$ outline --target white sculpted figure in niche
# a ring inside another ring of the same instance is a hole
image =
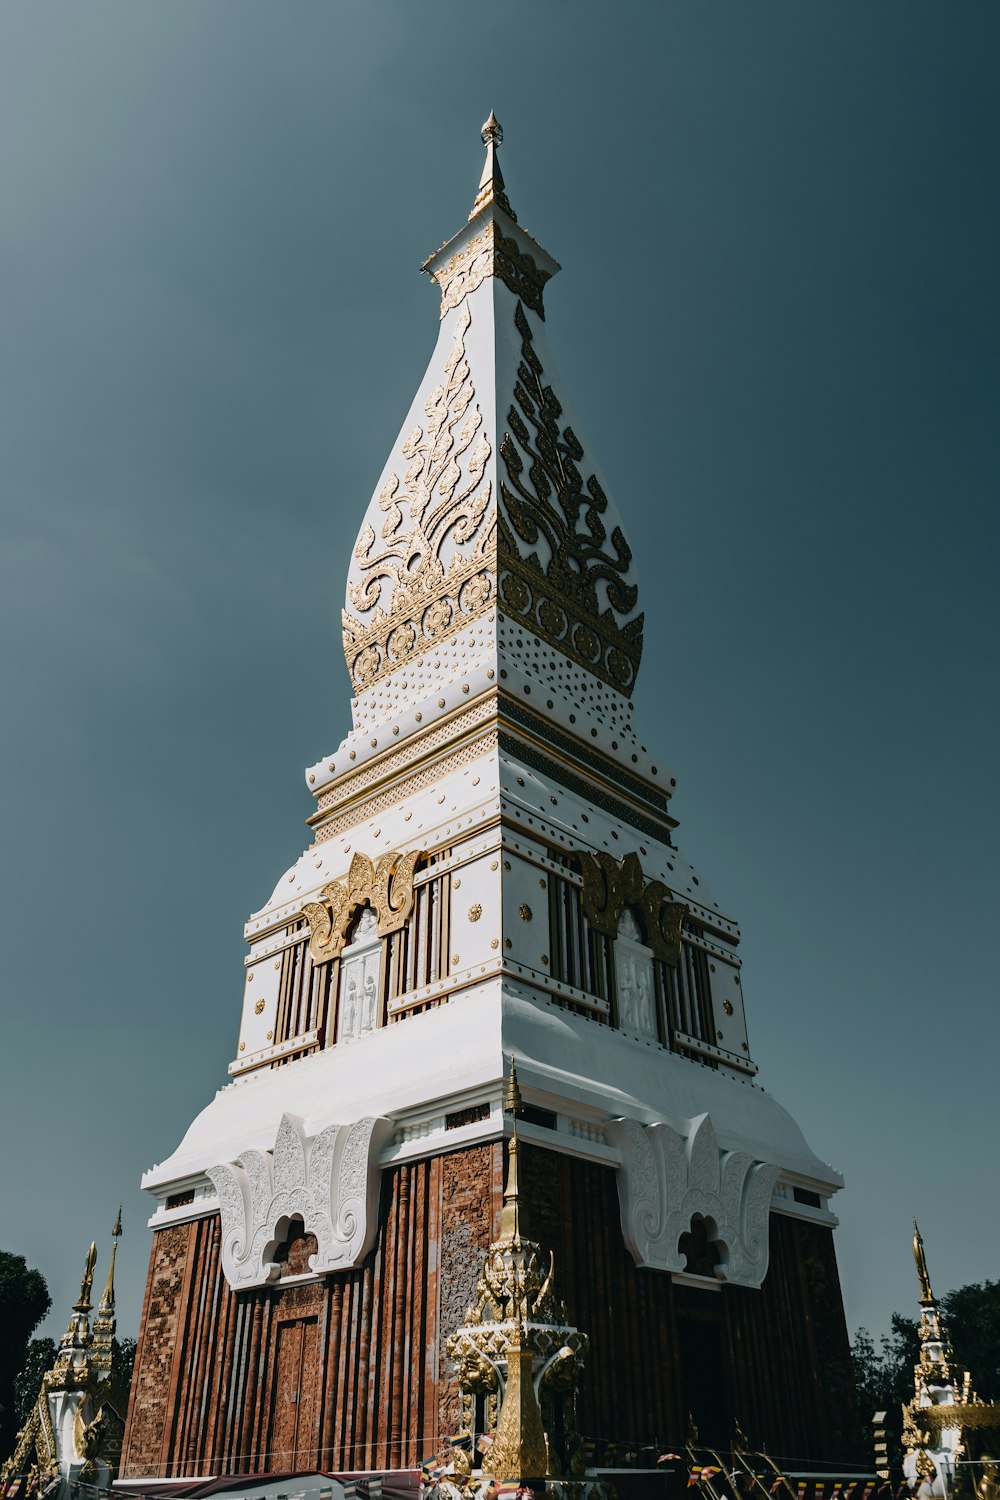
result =
[[[619,922],[615,951],[619,1024],[622,1030],[655,1038],[657,1034],[654,1001],[654,983],[651,951],[642,943],[640,930],[631,910],[625,909]]]
[[[338,1029],[338,1042],[347,1042],[373,1030],[377,1021],[376,1015],[381,963],[381,942],[377,930],[377,919],[373,910],[366,907],[360,915],[352,942],[344,949],[340,965],[340,1015]]]

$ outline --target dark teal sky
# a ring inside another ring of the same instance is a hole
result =
[[[122,1198],[121,1328],[136,1331],[149,1244],[140,1172],[166,1155],[224,1077],[235,1043],[242,992],[242,923],[308,841],[302,768],[333,748],[350,724],[338,622],[350,546],[437,334],[437,294],[416,269],[465,220],[481,167],[480,121],[494,106],[506,130],[502,164],[519,219],[566,267],[547,295],[551,341],[638,555],[649,643],[635,698],[642,737],[677,774],[682,847],[743,927],[750,1043],[764,1082],[798,1117],[813,1147],[847,1175],[838,1243],[850,1327],[915,1308],[909,1221],[918,1212],[939,1288],[997,1275],[996,632],[1000,214],[1000,12],[994,3],[559,3],[307,3],[303,0],[58,4],[14,0],[0,9],[0,411],[4,996],[0,1245],[26,1254],[47,1276],[63,1326],[92,1235],[102,1247]]]

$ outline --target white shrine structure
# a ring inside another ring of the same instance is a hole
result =
[[[120,1210],[113,1233],[114,1243],[105,1287],[91,1324],[91,1293],[96,1261],[96,1243],[90,1246],[80,1291],[51,1369],[44,1376],[36,1398],[17,1436],[13,1452],[0,1467],[0,1492],[10,1500],[44,1496],[48,1500],[68,1500],[109,1488],[120,1457],[125,1412],[112,1380],[113,1342],[116,1329],[114,1274],[121,1219]]]

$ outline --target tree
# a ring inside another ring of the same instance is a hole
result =
[[[895,1312],[891,1317],[891,1334],[882,1335],[878,1350],[867,1328],[860,1328],[852,1345],[852,1356],[860,1412],[863,1422],[868,1422],[875,1410],[898,1411],[899,1407],[913,1395],[913,1368],[919,1356],[919,1341],[916,1322]]]
[[[25,1361],[14,1382],[14,1415],[18,1430],[23,1425],[31,1410],[39,1393],[43,1376],[51,1367],[56,1357],[57,1347],[53,1338],[33,1338],[28,1346]]]
[[[18,1428],[16,1416],[15,1380],[25,1361],[28,1341],[38,1324],[51,1308],[51,1301],[45,1280],[39,1271],[28,1267],[24,1257],[0,1250],[0,1329],[4,1330],[0,1344],[0,1457],[11,1451]]]
[[[137,1343],[135,1339],[126,1337],[120,1340],[114,1338],[112,1346],[112,1365],[110,1381],[110,1391],[111,1399],[118,1409],[121,1416],[126,1417],[133,1374]]]
[[[1000,1401],[1000,1280],[964,1285],[941,1298],[941,1306],[959,1364],[970,1369],[974,1389],[984,1401]]]

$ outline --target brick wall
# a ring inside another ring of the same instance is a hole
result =
[[[302,1469],[382,1469],[414,1466],[456,1429],[459,1393],[443,1349],[471,1303],[484,1250],[499,1228],[504,1154],[498,1141],[383,1172],[379,1240],[363,1267],[312,1283],[282,1284],[234,1295],[220,1271],[218,1217],[158,1231],[154,1238],[122,1468],[124,1476]],[[761,1292],[725,1286],[719,1292],[675,1285],[666,1274],[636,1269],[621,1237],[615,1170],[525,1145],[522,1157],[522,1200],[527,1231],[556,1253],[557,1293],[592,1344],[580,1397],[580,1428],[586,1436],[629,1444],[681,1442],[690,1410],[700,1403],[723,1441],[733,1418],[776,1453],[844,1462],[862,1456],[832,1235],[822,1227],[774,1215],[771,1228],[771,1269]]]

